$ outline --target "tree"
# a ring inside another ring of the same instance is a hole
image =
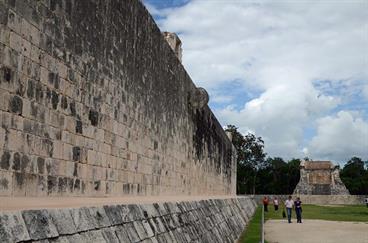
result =
[[[344,167],[341,171],[340,173],[340,177],[351,194],[362,195],[368,194],[368,169],[365,169],[365,164],[362,160],[362,159],[357,157],[353,157],[346,163]]]
[[[287,183],[288,187],[286,195],[287,194],[292,194],[294,190],[300,179],[300,166],[301,160],[299,159],[295,159],[290,160],[287,165],[288,165],[288,171],[287,176],[288,180]]]
[[[266,161],[265,166],[260,170],[258,174],[258,178],[256,186],[256,192],[263,194],[292,194],[295,187],[299,181],[300,175],[299,164],[300,166],[300,159],[293,159],[287,162],[285,162],[282,158],[278,157],[271,158],[269,157]]]
[[[237,151],[237,167],[238,171],[237,176],[237,193],[240,194],[249,193],[251,188],[253,195],[256,189],[257,172],[265,166],[265,161],[266,153],[264,153],[264,142],[261,137],[257,137],[253,134],[249,133],[244,136],[239,132],[237,127],[233,125],[228,125],[225,131],[231,132],[232,136],[232,141]]]

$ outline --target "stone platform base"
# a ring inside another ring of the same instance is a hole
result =
[[[364,199],[368,197],[368,195],[301,195],[296,194],[292,195],[292,197],[295,201],[296,197],[300,197],[301,200],[303,204],[327,205],[360,205],[364,204]],[[288,197],[290,195],[272,195],[268,194],[264,195],[258,195],[260,194],[256,195],[252,195],[251,197],[259,204],[263,203],[262,202],[263,197],[266,196],[273,200],[274,197],[278,198],[280,202],[284,202]]]
[[[212,243],[233,242],[238,239],[256,208],[256,202],[249,197],[236,197],[229,199],[210,199],[197,201],[165,202],[142,204],[121,204],[90,207],[52,209],[40,209],[9,211],[1,211],[0,216],[0,242],[71,242],[75,243],[82,242],[181,242],[205,242]]]

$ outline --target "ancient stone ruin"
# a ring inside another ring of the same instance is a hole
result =
[[[300,165],[300,180],[295,189],[293,194],[300,195],[349,195],[349,192],[341,180],[339,176],[339,166],[334,165],[331,161],[302,161]]]
[[[7,196],[113,196],[136,195],[144,196],[161,195],[223,195],[235,194],[236,167],[232,145],[212,112],[207,106],[208,98],[206,91],[195,86],[149,14],[142,4],[134,0],[124,1],[21,1],[1,2],[0,89],[1,102],[0,107],[0,137],[1,175],[0,195]]]
[[[236,161],[234,147],[207,104],[209,96],[205,90],[196,87],[180,62],[181,56],[180,41],[172,34],[163,35],[142,3],[137,0],[68,0],[28,1],[24,0],[8,1],[0,0],[0,203],[0,210],[13,204],[20,205],[15,211],[0,211],[0,242],[48,241],[67,242],[232,242],[238,238],[256,208],[253,199],[236,197]],[[89,203],[69,208],[32,208],[27,204],[31,198],[45,205],[54,197],[58,203],[74,197],[84,198]],[[138,198],[162,196],[197,196],[203,199],[164,202],[141,205]],[[91,207],[94,201],[101,198],[137,198],[134,203],[128,205],[118,202]],[[220,198],[208,200],[209,196]]]
[[[177,34],[170,32],[163,32],[163,35],[165,39],[168,43],[169,45],[176,55],[180,62],[182,61],[182,43],[180,39],[177,35]]]

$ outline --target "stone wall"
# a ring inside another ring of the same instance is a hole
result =
[[[241,198],[208,200],[187,202],[151,204],[140,205],[136,204],[128,205],[113,205],[98,207],[64,209],[32,210],[0,213],[0,242],[61,242],[65,243],[94,242],[102,243],[107,242],[184,242],[219,243],[227,242],[232,243],[237,240],[255,210],[256,205],[254,201],[248,197]]]
[[[236,167],[232,145],[211,110],[206,106],[202,109],[193,108],[189,101],[196,88],[180,62],[164,39],[152,18],[139,0],[87,0],[83,1],[55,0],[28,1],[24,0],[0,0],[0,196],[109,196],[132,195],[202,195],[235,194]]]
[[[303,195],[293,194],[295,195],[291,195],[294,201],[299,196],[303,204],[327,205],[360,205],[364,204],[364,199],[368,197],[368,195]],[[250,197],[252,197],[256,203],[261,204],[262,202],[263,197],[266,196],[270,198],[272,203],[273,198],[276,197],[278,198],[280,202],[284,202],[288,197],[290,195],[254,195]]]

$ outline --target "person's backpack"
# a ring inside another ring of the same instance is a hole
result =
[[[282,215],[283,218],[286,218],[286,215],[285,210],[283,210]]]

